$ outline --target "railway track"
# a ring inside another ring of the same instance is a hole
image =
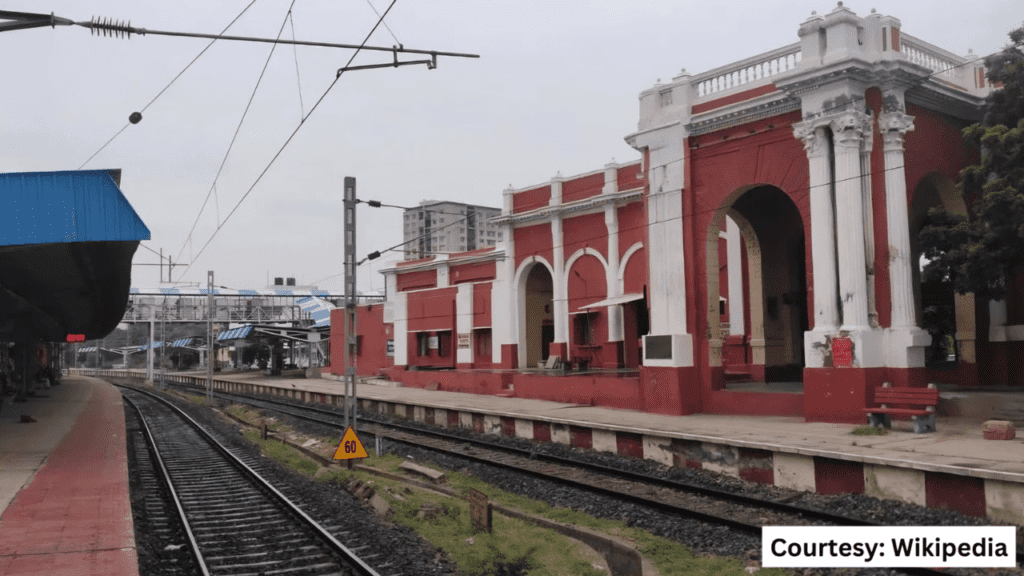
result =
[[[787,502],[754,497],[551,455],[425,428],[381,420],[370,415],[360,415],[361,433],[378,434],[398,442],[530,475],[682,517],[724,526],[758,537],[763,526],[827,525],[860,526],[880,526],[884,524],[791,504]],[[216,392],[217,397],[286,415],[298,419],[336,428],[342,428],[342,415],[334,411],[305,404],[234,393]],[[897,573],[920,575],[937,575],[950,573],[926,568],[900,568]],[[1018,552],[1018,565],[1024,558],[1024,554]]]
[[[279,574],[380,576],[377,571],[339,540],[336,534],[318,523],[259,473],[253,459],[237,456],[180,409],[152,394],[122,386],[122,395],[139,414],[140,426],[150,443],[157,475],[162,477],[180,518],[199,571],[203,574]]]

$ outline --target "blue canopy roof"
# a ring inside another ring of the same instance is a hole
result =
[[[118,188],[115,178],[119,178],[119,171],[100,170],[0,174],[0,193],[4,201],[4,209],[0,211],[0,246],[98,241],[138,241],[150,239],[150,232]]]

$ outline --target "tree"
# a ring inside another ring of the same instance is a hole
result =
[[[984,298],[999,299],[1006,293],[1007,281],[1024,271],[1024,53],[1020,50],[1024,43],[1024,26],[1009,32],[1010,44],[1004,50],[986,59],[987,77],[992,84],[1000,87],[988,96],[982,122],[964,129],[965,141],[981,150],[980,163],[963,169],[958,187],[974,218],[945,213],[941,208],[930,211],[928,221],[919,236],[924,255],[929,261],[923,272],[923,281],[950,281],[958,294],[972,292]]]

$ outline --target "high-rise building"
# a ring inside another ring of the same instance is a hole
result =
[[[407,209],[404,214],[403,223],[403,238],[405,242],[405,259],[415,259],[442,253],[451,253],[492,247],[503,240],[503,234],[500,227],[490,223],[490,219],[501,215],[501,210],[497,208],[471,205],[448,201],[425,200],[420,203],[418,207]]]

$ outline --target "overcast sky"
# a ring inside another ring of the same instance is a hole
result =
[[[622,140],[637,128],[639,92],[686,69],[694,74],[798,41],[797,26],[815,11],[827,13],[834,1],[603,2],[398,0],[385,20],[404,47],[480,54],[480,59],[441,58],[435,71],[421,66],[350,72],[337,82],[274,164],[225,224],[224,219],[250,187],[352,54],[351,50],[278,45],[210,200],[188,244],[187,240],[271,49],[271,45],[218,41],[129,127],[84,168],[121,168],[123,191],[153,234],[146,246],[193,265],[175,269],[175,280],[206,283],[206,270],[215,270],[217,284],[235,288],[260,288],[276,275],[333,290],[341,290],[341,189],[344,175],[357,177],[358,197],[409,206],[431,198],[500,207],[502,189],[544,183],[559,171],[566,176],[598,169],[612,159],[631,162],[640,156]],[[91,36],[85,27],[58,27],[0,33],[0,172],[75,170],[126,124],[131,112],[143,109],[205,46],[209,40],[153,36],[116,39]],[[873,9],[900,18],[904,32],[961,55],[991,53],[1007,43],[1007,31],[1024,21],[1024,4],[1018,0],[971,2],[948,0],[872,2],[853,0],[844,4],[863,17]],[[152,2],[116,0],[4,1],[4,10],[50,13],[82,22],[96,15],[155,30],[217,33],[243,10],[251,0]],[[295,35],[298,39],[359,44],[378,19],[367,0],[327,1],[296,0],[293,11]],[[363,255],[401,242],[401,210],[359,207],[358,253]],[[276,37],[291,0],[257,0],[227,34]],[[382,288],[379,267],[400,256],[392,254],[359,269],[361,289]],[[133,269],[133,287],[157,286],[158,268],[139,266]],[[368,44],[386,47],[397,43],[387,29],[379,27]],[[389,62],[391,54],[362,52],[353,64]],[[154,254],[140,247],[134,262],[158,262]],[[195,257],[220,222],[224,224],[200,257]],[[369,0],[382,14],[386,0]],[[290,21],[282,37],[293,35]]]

